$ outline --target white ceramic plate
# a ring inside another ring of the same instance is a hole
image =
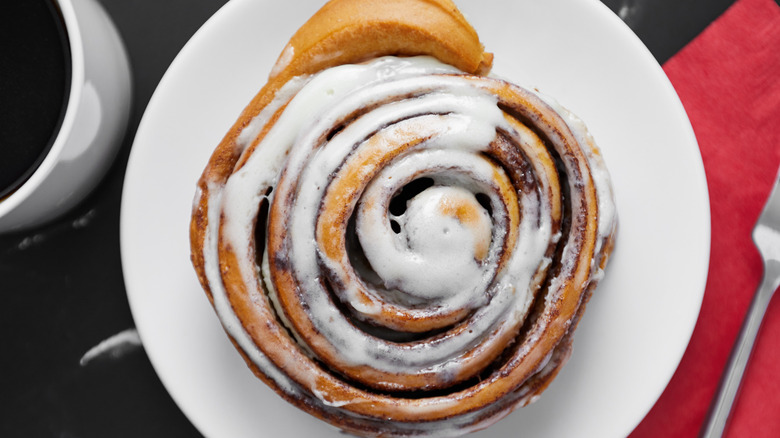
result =
[[[687,345],[699,311],[705,283],[709,251],[709,211],[707,189],[697,144],[682,106],[661,68],[633,33],[602,4],[594,0],[461,1],[461,7],[495,57],[495,73],[555,97],[585,121],[600,145],[613,177],[620,219],[617,247],[606,276],[589,305],[576,336],[573,357],[538,402],[511,415],[478,436],[567,437],[625,437],[641,421],[669,381]],[[137,134],[126,175],[121,218],[122,259],[128,295],[135,321],[147,352],[164,385],[189,419],[207,437],[339,436],[332,428],[286,404],[252,374],[229,342],[198,283],[189,262],[188,225],[195,184],[211,152],[264,80],[288,38],[319,6],[319,0],[289,2],[249,0],[233,0],[208,21],[176,58],[152,98]]]

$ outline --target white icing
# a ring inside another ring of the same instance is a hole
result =
[[[283,49],[282,53],[272,68],[269,77],[274,78],[285,69],[288,68],[287,67],[294,57],[295,54],[294,47],[289,44]]]
[[[256,346],[235,315],[223,285],[217,248],[220,242],[236,249],[240,274],[253,302],[274,308],[281,325],[287,327],[305,354],[315,358],[321,349],[331,352],[345,365],[366,365],[392,375],[437,373],[441,381],[451,380],[466,363],[480,357],[471,353],[521,326],[551,260],[545,253],[564,236],[563,266],[573,265],[578,256],[571,239],[553,231],[548,193],[553,183],[543,175],[537,176],[538,190],[516,192],[521,215],[516,239],[501,267],[497,267],[507,239],[508,219],[492,178],[504,171],[482,156],[500,129],[516,140],[527,156],[535,157],[532,134],[515,131],[504,118],[495,97],[455,74],[459,72],[428,57],[404,58],[387,57],[366,64],[335,67],[312,76],[294,78],[280,89],[273,101],[240,132],[236,144],[240,153],[253,145],[274,114],[286,103],[285,110],[256,147],[263,153],[250,154],[224,185],[207,180],[208,227],[203,246],[206,276],[214,299],[214,306],[226,330],[257,367],[291,396],[316,399],[325,410],[338,409],[360,400],[340,399],[321,392],[312,382],[295,383],[278,368],[296,367],[293,363],[275,364]],[[383,283],[380,288],[368,285],[354,273],[342,273],[339,266],[351,264],[349,260],[332,260],[318,247],[316,234],[321,200],[330,195],[329,188],[352,177],[346,172],[366,154],[386,152],[397,146],[392,140],[413,132],[426,138],[380,169],[364,164],[357,179],[373,178],[360,195],[343,203],[350,213],[357,210],[357,236],[370,266]],[[246,245],[254,240],[254,223],[263,200],[270,202],[292,201],[289,213],[287,255],[299,284],[298,294],[320,339],[316,345],[306,345],[282,308],[272,281],[267,251],[259,266]],[[402,312],[434,316],[462,308],[471,309],[468,328],[456,336],[440,336],[435,342],[401,343],[389,342],[362,332],[340,310],[324,287],[322,268],[328,269],[346,289],[338,294],[367,321],[384,310],[386,297]],[[549,98],[541,97],[562,117],[583,149],[586,160],[565,162],[590,179],[598,192],[598,246],[615,229],[615,214],[609,177],[600,154],[582,122]],[[432,435],[485,426],[511,411],[511,407],[476,422],[483,410],[422,426],[408,425],[409,430],[425,430]],[[436,182],[408,202],[405,214],[394,216],[387,213],[387,200],[409,181],[423,174]],[[561,299],[559,290],[568,271],[564,268],[549,284],[548,303]],[[545,327],[543,323],[526,335],[518,356],[535,345]],[[332,129],[363,108],[370,108],[325,142]],[[271,75],[276,75],[292,59],[293,47],[286,48]],[[474,197],[478,192],[488,196],[493,212],[490,216]],[[584,281],[598,281],[604,273],[595,262]],[[452,204],[474,213],[467,217],[453,213]],[[571,204],[578,205],[581,195],[573,190]],[[396,221],[401,231],[393,231],[389,221]],[[197,190],[194,209],[203,195]],[[370,301],[361,300],[363,292],[372,296]],[[294,177],[280,179],[282,171]],[[423,409],[441,409],[440,403]]]
[[[505,123],[493,96],[480,92],[458,78],[414,77],[361,88],[348,80],[353,72],[365,75],[364,70],[372,65],[337,67],[322,73],[311,82],[313,96],[308,96],[308,86],[292,100],[285,115],[297,113],[292,109],[302,105],[309,111],[318,103],[324,106],[320,90],[336,90],[335,95],[350,92],[336,107],[326,107],[313,126],[290,128],[287,123],[305,123],[309,118],[301,117],[279,120],[267,138],[274,134],[277,128],[306,133],[292,145],[286,165],[286,173],[300,176],[299,190],[290,217],[290,259],[294,260],[297,276],[302,279],[301,296],[318,331],[338,353],[345,363],[353,365],[369,364],[376,369],[392,373],[416,374],[435,371],[443,375],[452,374],[461,367],[459,357],[494,327],[493,338],[522,322],[505,314],[512,314],[513,304],[524,310],[518,314],[524,316],[527,299],[511,300],[519,284],[522,297],[529,293],[530,284],[549,241],[550,225],[535,226],[538,213],[535,200],[524,200],[523,209],[527,218],[521,226],[516,256],[509,263],[508,274],[495,284],[495,295],[490,306],[480,309],[473,318],[475,327],[471,333],[445,339],[438,343],[420,344],[412,347],[391,345],[363,333],[342,316],[339,310],[329,299],[319,280],[318,254],[315,247],[314,228],[316,209],[329,177],[352,151],[355,143],[365,138],[378,127],[417,113],[438,113],[461,112],[456,118],[440,127],[427,115],[424,123],[408,118],[410,126],[404,129],[420,131],[434,126],[439,135],[427,143],[425,147],[445,147],[456,150],[476,150],[486,147],[495,135],[495,127]],[[313,150],[316,140],[338,123],[340,116],[392,95],[404,95],[415,89],[437,88],[447,86],[447,93],[431,93],[426,96],[385,105],[354,121],[319,150]],[[244,214],[244,224],[250,224],[255,212],[247,213],[243,206],[236,203],[235,212],[230,203],[226,203],[226,215],[232,218]],[[292,188],[278,186],[276,196],[285,199]],[[438,275],[457,275],[457,263]],[[242,171],[254,174],[259,172],[249,161]],[[246,231],[243,236],[230,240],[237,243],[252,236]],[[380,76],[385,77],[386,68],[379,68]],[[437,302],[442,310],[450,307]]]
[[[400,233],[388,233],[386,228],[382,231],[382,242],[360,225],[358,231],[361,236],[371,235],[363,239],[366,253],[371,265],[389,288],[399,288],[416,297],[428,300],[446,298],[463,290],[471,291],[483,285],[483,272],[474,253],[463,249],[474,248],[484,241],[490,242],[492,225],[488,214],[477,202],[472,193],[457,187],[433,187],[411,199],[406,214],[396,217],[400,228]],[[472,227],[460,222],[457,218],[442,212],[446,205],[456,201],[470,204],[479,213],[476,225]],[[379,243],[388,241],[392,241],[392,246]]]

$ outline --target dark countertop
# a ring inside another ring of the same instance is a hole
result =
[[[128,48],[134,76],[134,102],[129,126],[118,158],[98,189],[75,209],[54,223],[21,233],[0,235],[0,289],[5,300],[0,308],[2,358],[0,362],[0,436],[78,438],[101,437],[196,437],[200,434],[181,413],[162,386],[141,346],[130,342],[128,347],[82,362],[85,353],[105,339],[124,331],[132,341],[134,325],[127,301],[120,260],[119,235],[119,215],[125,167],[139,121],[157,85],[172,60],[194,32],[227,1],[221,0],[99,0],[113,19]],[[635,31],[660,63],[666,61],[732,4],[734,0],[602,0]]]

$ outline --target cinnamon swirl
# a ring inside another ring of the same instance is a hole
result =
[[[192,258],[197,274],[226,331],[255,374],[291,403],[343,430],[364,436],[457,435],[481,429],[535,399],[550,383],[571,352],[572,334],[612,250],[616,223],[609,176],[596,145],[581,121],[553,100],[502,80],[484,76],[493,56],[485,54],[475,32],[448,1],[365,2],[338,0],[329,3],[290,40],[270,78],[217,148],[199,181],[191,223]],[[417,7],[420,13],[400,12]]]

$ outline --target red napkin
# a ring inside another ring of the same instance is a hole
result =
[[[724,367],[753,295],[763,276],[761,259],[751,240],[751,232],[769,193],[780,164],[780,7],[772,0],[740,0],[693,41],[664,65],[664,69],[676,89],[692,123],[702,154],[710,195],[712,226],[711,256],[708,280],[700,315],[688,348],[674,376],[655,406],[632,434],[631,438],[658,437],[697,437],[716,390]],[[775,296],[768,309],[725,437],[780,437],[780,297]]]

